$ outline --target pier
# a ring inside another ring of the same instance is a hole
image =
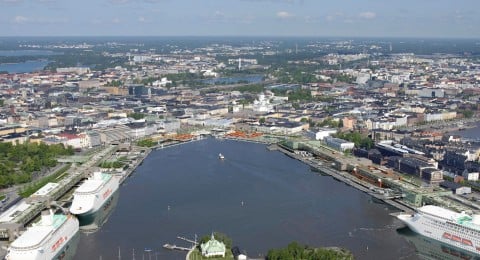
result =
[[[193,244],[192,245],[190,248],[186,247],[178,246],[174,244],[171,244],[167,243],[163,245],[163,248],[170,250],[188,251],[189,252],[193,250],[197,245],[198,247],[197,236],[196,234],[194,240],[188,239],[184,237],[180,236],[176,236],[178,237],[176,238]]]
[[[177,236],[177,238],[191,243],[196,246],[198,245],[198,242],[197,242],[195,237],[195,241],[193,240],[192,240],[179,236]]]
[[[12,241],[20,234],[24,227],[38,216],[42,210],[52,207],[61,208],[71,201],[73,197],[73,189],[76,187],[93,172],[97,170],[97,165],[101,162],[109,159],[117,153],[123,152],[122,147],[128,146],[130,150],[127,151],[132,158],[131,162],[126,169],[120,172],[114,170],[110,173],[118,178],[121,185],[144,160],[151,150],[147,148],[134,147],[122,144],[123,145],[107,145],[96,151],[89,156],[85,156],[83,163],[79,165],[74,164],[64,173],[65,177],[56,183],[49,183],[27,198],[20,200],[2,213],[0,219],[0,237],[5,240]]]
[[[405,212],[409,213],[413,212],[413,208],[409,205],[395,199],[396,198],[391,198],[377,192],[373,192],[380,188],[379,187],[359,179],[353,175],[343,171],[337,170],[328,165],[333,162],[326,162],[324,163],[317,160],[310,156],[305,156],[301,154],[297,154],[280,146],[275,147],[275,149],[280,151],[290,157],[301,161],[305,163],[315,170],[323,174],[329,175],[335,179],[353,187],[368,194],[373,197],[386,203]]]
[[[163,248],[171,250],[189,251],[193,248],[182,247],[174,245],[168,244],[168,243],[163,245]]]

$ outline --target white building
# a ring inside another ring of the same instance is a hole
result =
[[[226,248],[224,243],[219,241],[215,239],[213,234],[212,232],[211,239],[205,243],[203,243],[200,245],[202,256],[210,257],[214,256],[218,256],[225,257]]]
[[[472,173],[465,172],[463,175],[467,180],[472,181],[478,181],[479,179],[479,172],[470,172]]]
[[[314,132],[309,132],[310,134],[309,135],[316,140],[323,140],[325,137],[330,136],[337,133],[337,130],[335,129],[322,129],[317,132],[313,133]]]
[[[157,87],[164,87],[168,84],[171,84],[172,82],[173,81],[169,80],[165,77],[161,78],[161,80],[157,80],[152,83],[152,86]]]
[[[437,98],[441,98],[445,97],[445,91],[442,89],[441,89],[424,88],[418,92],[418,96],[421,97]]]
[[[270,104],[269,100],[265,98],[265,94],[263,93],[262,93],[258,95],[258,100],[255,100],[253,104],[253,110],[256,112],[268,113],[274,111],[273,105],[271,104]]]
[[[335,149],[343,152],[344,151],[353,149],[355,145],[354,144],[353,142],[350,142],[342,139],[330,137],[329,136],[324,138],[325,144]]]
[[[431,113],[425,113],[424,120],[427,122],[435,121],[439,121],[446,120],[455,119],[457,115],[456,111],[445,111],[447,112]]]
[[[57,73],[72,73],[81,74],[85,74],[90,72],[90,69],[87,67],[66,67],[62,68],[58,68],[56,69]]]

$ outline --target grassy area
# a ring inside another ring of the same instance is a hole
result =
[[[208,258],[201,255],[201,253],[197,247],[190,255],[189,258],[189,260],[222,260],[229,259],[227,260],[234,259],[233,255],[230,249],[227,249],[226,254],[224,258],[220,257],[210,257]]]
[[[0,201],[6,198],[6,196],[7,195],[4,194],[0,195]]]
[[[21,193],[18,194],[24,198],[30,197],[29,196],[34,193],[45,185],[50,182],[57,182],[61,180],[65,175],[66,171],[71,167],[71,164],[67,164],[56,172],[52,174],[49,176],[43,178],[38,181],[31,183],[23,188],[20,192]]]

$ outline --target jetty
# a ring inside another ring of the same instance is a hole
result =
[[[168,243],[163,245],[163,248],[171,250],[190,251],[192,248],[183,247],[170,244],[169,245]]]
[[[198,246],[198,243],[195,238],[195,241],[190,239],[184,238],[186,237],[177,236],[177,238],[191,243],[196,246],[197,244]]]

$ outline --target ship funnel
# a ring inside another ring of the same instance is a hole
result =
[[[476,214],[474,215],[473,215],[472,219],[472,223],[476,225],[480,226],[480,215]]]
[[[52,210],[51,209],[49,210],[42,211],[41,216],[41,225],[44,226],[51,226],[53,223],[53,215],[54,215]]]
[[[97,171],[98,172],[94,172],[93,175],[93,179],[97,180],[101,180],[102,179],[101,175],[102,177],[102,173]]]

